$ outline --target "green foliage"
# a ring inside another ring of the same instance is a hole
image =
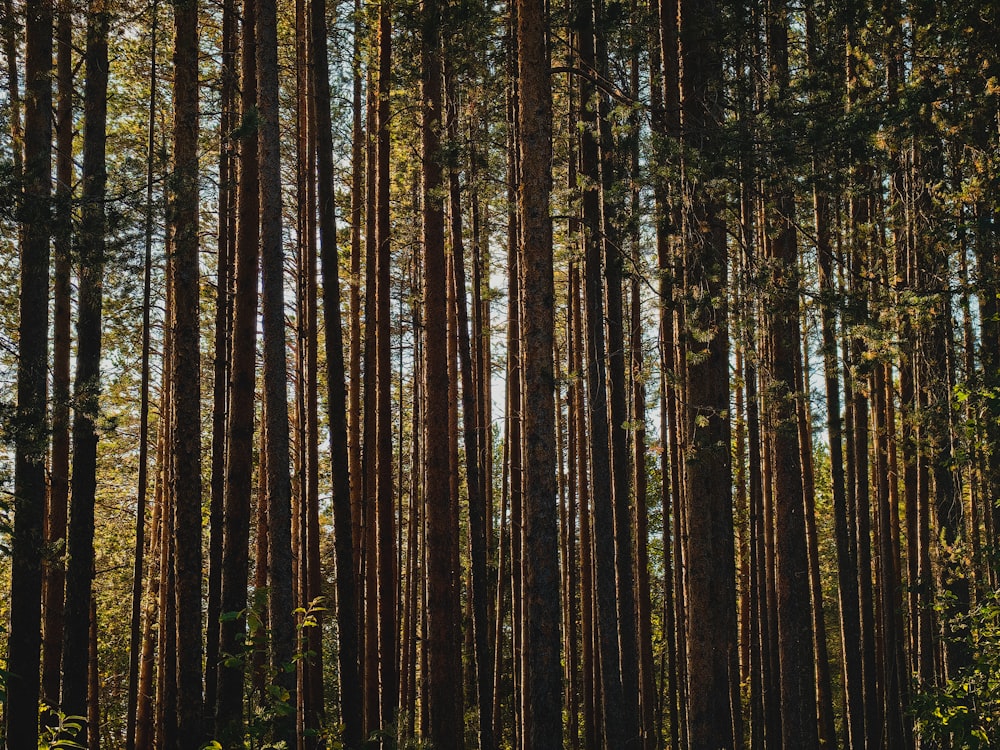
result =
[[[76,737],[80,734],[86,722],[86,717],[67,715],[43,705],[40,710],[46,718],[39,736],[38,750],[77,749],[85,750],[86,746],[76,741]]]
[[[244,747],[259,750],[281,750],[287,746],[283,741],[270,741],[277,722],[295,714],[296,709],[291,693],[276,681],[276,670],[266,663],[259,666],[264,670],[265,681],[262,693],[252,695],[250,703],[253,707],[245,728]],[[269,589],[265,587],[258,587],[253,592],[251,604],[245,610],[224,612],[220,616],[220,622],[230,622],[245,619],[247,626],[244,648],[236,653],[222,655],[224,667],[255,668],[251,665],[253,653],[267,652],[270,634],[265,619]],[[298,607],[293,611],[299,632],[321,625],[318,615],[326,610],[324,597],[316,597],[305,607]],[[320,740],[320,746],[334,750],[344,747],[342,740],[344,729],[339,723],[306,731]],[[295,672],[298,661],[306,661],[314,656],[313,652],[301,649],[293,655],[292,660],[281,667],[284,672]],[[222,745],[214,739],[201,746],[200,750],[221,750]],[[298,642],[305,644],[304,638]]]
[[[940,687],[926,688],[918,691],[913,698],[912,707],[918,729],[923,737],[950,746],[979,750],[1000,748],[1000,591],[994,591],[967,614],[957,617],[953,629],[968,646],[971,662]]]

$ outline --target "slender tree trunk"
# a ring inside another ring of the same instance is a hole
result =
[[[524,747],[529,750],[561,747],[562,741],[559,580],[555,426],[553,351],[555,302],[552,257],[552,226],[548,202],[551,189],[552,111],[549,56],[546,44],[546,9],[542,0],[521,0],[518,5],[519,133],[521,153],[531,156],[522,162],[519,186],[519,209],[521,228],[522,315],[525,469],[523,573],[525,605],[525,683],[528,731]]]
[[[156,646],[153,630],[158,618],[158,607],[157,592],[159,584],[160,556],[163,543],[163,484],[160,478],[161,472],[157,471],[157,478],[154,482],[153,507],[149,537],[149,557],[142,627],[142,650],[140,655],[136,689],[136,704],[134,722],[134,735],[130,735],[135,747],[150,747],[153,736],[153,713],[155,652]],[[156,441],[156,454],[154,467],[162,467],[164,454],[163,439],[158,435]],[[161,390],[160,404],[164,403],[164,394]]]
[[[205,718],[211,728],[216,701],[219,661],[224,514],[226,425],[228,407],[228,371],[231,358],[232,287],[235,219],[234,202],[236,180],[234,155],[230,135],[236,126],[236,90],[238,75],[236,68],[237,20],[234,0],[227,0],[223,3],[221,66],[221,104],[219,170],[216,288],[213,376],[212,442],[209,528],[210,532],[205,673]],[[151,79],[151,88],[155,90],[155,79]],[[149,119],[152,125],[154,114],[151,110]]]
[[[37,741],[40,661],[43,525],[46,492],[45,471],[48,438],[46,428],[46,370],[48,339],[48,277],[49,263],[52,130],[51,126],[52,0],[27,4],[25,68],[25,98],[23,184],[20,207],[20,270],[16,424],[21,425],[15,434],[14,503],[14,523],[11,544],[11,591],[7,667],[6,739],[10,747],[34,747]]]
[[[278,98],[277,18],[275,0],[257,0],[256,11],[257,104],[259,117],[260,219],[260,247],[262,280],[261,313],[263,328],[263,384],[265,407],[266,494],[268,525],[268,613],[270,632],[270,662],[275,684],[288,693],[287,704],[295,707],[295,675],[285,669],[293,660],[295,637],[293,610],[295,605],[292,592],[291,502],[289,434],[284,306],[283,260],[279,103]],[[279,715],[273,728],[273,740],[295,744],[295,715]]]
[[[96,428],[99,412],[103,285],[105,243],[106,143],[109,11],[103,0],[92,0],[88,9],[87,42],[85,57],[86,81],[84,95],[85,118],[82,197],[84,202],[79,244],[77,346],[74,391],[72,494],[67,539],[67,556],[65,618],[63,645],[63,675],[61,709],[69,715],[88,716],[89,653],[94,567],[94,540],[98,437]],[[99,731],[99,727],[86,727],[87,736]]]
[[[341,720],[345,725],[345,743],[352,749],[360,747],[362,711],[358,633],[357,629],[359,605],[356,584],[351,493],[354,475],[350,473],[345,378],[335,220],[332,135],[330,117],[330,97],[326,41],[325,4],[324,0],[313,0],[311,7],[311,45],[317,162],[320,249],[322,269],[322,293],[325,329],[327,377],[327,401],[332,467],[338,632],[339,636],[338,667],[340,679]],[[319,595],[318,538],[312,551],[311,595]],[[318,531],[318,518],[312,518],[310,525]]]
[[[810,607],[803,605],[810,600],[802,460],[799,445],[795,363],[801,356],[799,325],[797,241],[794,213],[794,199],[790,187],[776,179],[767,186],[776,209],[766,217],[766,250],[772,269],[767,292],[767,329],[765,335],[769,338],[764,403],[773,450],[773,500],[775,509],[776,583],[782,714],[782,740],[786,747],[818,747],[815,663]],[[770,60],[770,87],[767,106],[778,123],[782,115],[780,107],[789,87],[787,9],[782,1],[769,3],[767,37]],[[774,156],[774,172],[781,175],[790,154],[781,151]]]
[[[365,447],[376,467],[374,492],[376,499],[374,520],[377,540],[375,565],[377,570],[377,640],[380,722],[384,729],[395,723],[399,686],[397,650],[395,644],[397,635],[396,558],[396,534],[393,490],[392,423],[391,328],[390,312],[391,296],[390,185],[389,163],[390,157],[389,104],[388,99],[391,82],[391,16],[387,6],[382,4],[379,19],[379,77],[377,206],[375,312],[375,387],[376,429],[375,442]]]
[[[223,661],[219,669],[215,721],[216,736],[227,750],[243,740],[243,698],[246,652],[246,619],[253,470],[254,438],[254,408],[256,388],[256,339],[258,304],[259,183],[257,129],[251,125],[256,99],[256,61],[253,51],[256,46],[254,0],[244,0],[241,48],[241,130],[247,129],[239,143],[239,181],[237,195],[237,230],[235,243],[232,334],[232,358],[229,368],[229,408],[227,420],[221,600],[220,655]]]
[[[588,421],[591,465],[591,496],[593,512],[595,591],[602,722],[605,746],[624,748],[638,740],[637,727],[629,725],[621,669],[621,651],[618,637],[613,490],[611,476],[610,428],[608,410],[601,247],[600,170],[597,134],[597,113],[594,108],[594,85],[585,77],[581,83],[581,176],[585,182],[582,199],[585,257],[584,274],[587,340],[587,389],[589,397]],[[594,29],[595,13],[593,1],[585,0],[577,8],[576,25],[581,67],[592,73],[595,69]]]
[[[443,120],[441,33],[441,9],[434,0],[424,4],[421,26],[422,110],[422,178],[424,255],[423,259],[425,418],[425,478],[427,593],[426,607],[428,620],[426,637],[428,694],[426,735],[439,750],[462,747],[461,644],[458,590],[460,572],[452,567],[458,540],[452,508],[458,499],[450,496],[448,476],[448,442],[447,279],[445,262],[441,131]]]
[[[57,24],[57,58],[58,102],[56,116],[56,212],[53,218],[54,228],[52,408],[52,440],[48,505],[45,515],[45,540],[53,550],[66,543],[70,466],[70,433],[71,275],[72,205],[74,172],[72,103],[73,93],[72,28],[71,9],[67,1],[59,5]],[[45,561],[43,588],[42,698],[51,706],[57,706],[59,701],[64,620],[65,564],[61,555]],[[15,143],[15,155],[20,156],[20,146]]]
[[[201,583],[202,579],[200,379],[199,282],[199,254],[198,133],[199,126],[198,81],[198,0],[174,0],[175,41],[174,52],[174,120],[173,125],[174,167],[170,182],[170,230],[174,241],[171,260],[171,282],[174,288],[172,380],[174,417],[171,448],[174,495],[174,589],[176,612],[176,652],[164,651],[164,655],[176,653],[177,738],[186,744],[202,739],[202,634]]]
[[[491,750],[495,745],[492,723],[492,658],[488,620],[487,529],[486,505],[483,490],[479,442],[483,433],[480,424],[481,416],[470,339],[459,179],[458,170],[454,168],[449,171],[449,190],[451,211],[452,273],[451,284],[455,291],[458,354],[460,359],[462,395],[463,435],[466,460],[466,479],[469,508],[469,531],[471,566],[472,627],[474,643],[474,672],[476,684],[476,702],[479,718],[479,740],[481,750]],[[449,137],[456,141],[459,133],[457,104],[450,100],[447,112]]]
[[[727,282],[726,232],[717,197],[694,177],[685,163],[685,191],[692,196],[691,214],[685,217],[686,264],[685,339],[687,349],[684,428],[689,437],[684,464],[687,540],[684,562],[687,572],[687,610],[690,626],[687,632],[689,740],[692,748],[736,747],[740,739],[733,728],[739,724],[739,706],[732,705],[733,655],[737,648],[733,512],[731,498],[728,409],[729,401],[727,314],[724,299]],[[681,130],[700,173],[710,175],[719,169],[720,123],[722,64],[721,17],[715,3],[681,1],[679,8],[679,45],[681,57]],[[703,291],[697,299],[691,293],[695,289]]]
[[[128,700],[127,709],[126,750],[134,750],[137,746],[141,677],[145,664],[144,656],[147,643],[151,644],[151,639],[143,633],[145,622],[149,620],[145,613],[152,604],[151,600],[143,607],[142,597],[143,575],[145,571],[145,554],[147,543],[146,522],[148,483],[149,407],[151,337],[153,214],[153,190],[156,106],[157,102],[157,53],[158,3],[154,2],[151,9],[150,36],[151,52],[149,78],[150,89],[148,111],[144,232],[143,293],[140,387],[139,462],[137,484],[136,517],[136,531],[133,575]],[[211,716],[215,706],[208,706],[207,715]],[[149,532],[153,537],[157,533],[154,524]],[[150,553],[154,551],[150,540]]]

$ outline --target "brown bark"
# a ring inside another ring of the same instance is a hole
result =
[[[72,24],[69,4],[65,2],[59,5],[57,24],[57,62],[58,100],[55,124],[56,132],[56,212],[54,216],[53,333],[52,394],[52,439],[49,492],[45,518],[45,540],[52,550],[65,545],[69,491],[70,437],[71,263],[73,181],[74,177],[72,101],[73,93]],[[58,705],[60,689],[65,581],[65,564],[61,554],[45,562],[43,588],[42,698],[51,706]],[[20,156],[19,146],[15,145],[15,155]]]
[[[239,157],[232,327],[232,358],[229,369],[230,410],[228,414],[226,455],[221,599],[220,656],[222,663],[218,671],[217,700],[214,711],[216,737],[226,749],[237,745],[243,734],[243,687],[244,683],[247,597],[254,445],[254,408],[256,388],[256,327],[258,304],[259,185],[257,132],[252,120],[256,98],[255,21],[254,0],[244,0],[241,46],[241,129],[247,130],[238,143]]]
[[[209,521],[209,543],[204,712],[209,727],[215,710],[219,662],[223,540],[224,534],[225,459],[229,364],[231,360],[231,333],[235,224],[234,197],[236,193],[235,154],[230,135],[237,125],[236,92],[238,77],[236,62],[238,22],[234,0],[225,0],[222,11],[221,88],[220,94],[222,109],[220,120],[219,174],[214,347],[210,502]],[[150,111],[150,125],[154,120],[155,111]],[[155,90],[155,79],[151,78],[151,87]]]
[[[614,498],[611,473],[611,457],[604,322],[605,312],[602,276],[602,260],[599,153],[596,135],[597,113],[594,108],[594,85],[585,77],[580,84],[582,139],[580,148],[581,176],[585,182],[582,200],[584,239],[584,276],[587,340],[587,387],[589,398],[588,421],[590,450],[596,611],[603,739],[605,746],[625,748],[639,740],[637,727],[629,724],[622,676],[618,626],[614,524]],[[596,55],[594,45],[595,11],[593,3],[586,0],[577,9],[576,27],[581,66],[588,71],[594,71]]]
[[[185,743],[202,739],[202,625],[201,606],[202,556],[201,521],[200,336],[199,323],[198,150],[199,109],[198,98],[198,0],[175,0],[173,171],[170,182],[169,221],[174,250],[170,260],[173,295],[173,355],[171,363],[174,417],[170,442],[174,493],[174,543],[173,568],[176,615],[176,651],[163,651],[164,656],[176,653],[176,711],[178,738]]]
[[[284,300],[279,103],[278,98],[277,17],[275,0],[256,0],[257,107],[259,118],[260,219],[261,311],[263,334],[263,374],[266,468],[266,501],[268,522],[268,613],[270,632],[270,664],[275,684],[287,692],[286,703],[295,706],[295,674],[285,669],[293,660],[295,644],[292,547],[289,425],[287,395],[286,342],[284,319]],[[272,728],[274,741],[286,741],[290,747],[295,741],[295,716],[279,715]]]
[[[325,16],[325,3],[314,0],[311,9],[311,52],[313,63],[313,90],[315,98],[316,147],[318,160],[318,203],[320,210],[320,232],[327,373],[327,395],[332,461],[338,630],[339,636],[338,663],[340,678],[341,719],[345,724],[345,740],[349,748],[358,747],[361,741],[361,694],[356,688],[360,682],[360,671],[357,617],[359,608],[355,574],[355,549],[353,543],[352,492],[349,456],[345,382],[334,208],[331,134]],[[310,577],[311,597],[319,594],[320,573],[318,555],[318,540],[310,538],[312,562]],[[318,518],[312,517],[309,525],[318,532]],[[319,509],[310,507],[313,515]]]
[[[151,51],[149,77],[150,88],[148,113],[144,231],[143,292],[140,380],[139,449],[136,509],[136,530],[133,574],[128,701],[126,712],[126,750],[134,750],[138,742],[139,704],[145,699],[141,696],[142,676],[147,664],[146,651],[152,642],[144,627],[151,622],[152,596],[143,607],[143,580],[146,546],[153,555],[156,530],[154,522],[147,537],[146,528],[148,481],[150,356],[151,352],[151,321],[153,214],[153,179],[155,136],[155,115],[157,103],[157,50],[158,4],[154,2],[151,10],[150,35]],[[215,706],[207,706],[206,715],[211,716]]]
[[[481,424],[482,416],[470,339],[459,177],[457,167],[449,170],[452,254],[450,286],[454,290],[458,356],[460,360],[464,448],[468,499],[471,582],[472,635],[474,643],[474,672],[479,723],[480,750],[491,750],[495,744],[492,722],[492,659],[488,620],[487,527],[486,505],[483,490],[480,442],[486,434]],[[449,138],[458,139],[458,114],[452,91],[447,112]]]
[[[431,0],[424,5],[421,27],[422,113],[423,272],[424,324],[425,474],[427,615],[426,649],[428,694],[426,736],[441,750],[462,747],[462,723],[461,674],[461,641],[458,588],[460,572],[453,568],[458,540],[453,506],[457,501],[449,491],[448,425],[447,300],[447,281],[444,241],[444,216],[441,193],[443,187],[441,133],[443,118],[441,34],[441,8]],[[382,593],[390,596],[394,589]]]
[[[377,207],[374,328],[375,332],[375,388],[376,430],[374,444],[366,444],[366,452],[375,463],[375,510],[376,560],[370,562],[377,568],[377,639],[380,724],[385,729],[395,722],[399,689],[398,660],[396,644],[397,631],[396,560],[392,440],[391,305],[390,176],[389,90],[391,85],[392,43],[391,15],[387,6],[382,4],[379,17],[379,94],[377,146]]]
[[[88,14],[85,60],[86,80],[84,95],[85,117],[82,196],[84,203],[79,244],[77,346],[74,393],[72,493],[67,538],[65,624],[63,636],[63,676],[60,708],[69,715],[88,716],[89,651],[94,565],[94,540],[98,437],[96,427],[99,410],[103,283],[105,244],[106,143],[109,9],[102,0],[92,0]],[[97,731],[98,727],[86,727],[80,739]]]
[[[725,227],[716,197],[684,167],[685,192],[693,196],[689,215],[684,215],[685,283],[684,341],[686,348],[684,428],[687,443],[684,464],[684,492],[687,541],[684,553],[687,592],[688,730],[692,748],[735,747],[741,738],[734,731],[739,722],[739,706],[732,705],[733,655],[737,648],[733,520],[730,483],[729,431],[728,330],[724,298],[727,281],[727,255]],[[681,58],[681,121],[684,143],[706,176],[719,169],[718,161],[722,71],[720,14],[715,4],[682,1],[679,6],[679,46]],[[697,299],[690,292],[703,290]]]
[[[518,5],[519,109],[519,146],[522,154],[531,155],[522,162],[519,186],[519,212],[521,228],[522,316],[521,324],[524,399],[523,422],[525,451],[523,533],[525,685],[528,732],[524,739],[526,750],[560,747],[562,743],[559,587],[553,345],[555,303],[552,254],[552,227],[548,201],[551,190],[552,106],[545,32],[547,16],[542,0],[521,0]]]
[[[32,747],[37,741],[40,657],[43,520],[45,503],[46,415],[46,370],[48,339],[48,285],[51,178],[51,129],[52,0],[27,4],[25,60],[25,102],[23,183],[20,208],[20,267],[17,390],[17,431],[15,435],[14,500],[14,524],[11,545],[11,591],[6,718],[9,746]]]

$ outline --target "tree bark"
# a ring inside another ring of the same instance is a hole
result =
[[[198,69],[198,0],[174,0],[174,112],[173,131],[174,165],[170,180],[169,221],[174,251],[170,259],[173,290],[173,356],[171,361],[174,417],[171,448],[174,495],[174,591],[176,611],[176,706],[178,742],[201,742],[203,717],[201,584],[202,580],[200,378],[199,273],[199,180],[198,147],[199,117]]]
[[[48,270],[49,264],[52,130],[51,126],[52,0],[27,4],[25,59],[25,99],[23,184],[20,207],[20,280],[14,484],[14,525],[11,543],[11,589],[6,718],[9,747],[33,747],[37,741],[40,659],[43,518],[45,505],[45,468],[48,439],[46,428],[46,370],[48,339]]]
[[[243,690],[246,661],[246,620],[254,446],[254,408],[256,388],[256,341],[258,308],[259,204],[258,136],[255,115],[257,84],[254,50],[256,44],[254,0],[244,0],[242,10],[243,23],[241,43],[241,119],[239,147],[239,167],[231,331],[232,343],[228,385],[230,408],[227,416],[222,567],[220,642],[219,652],[222,662],[218,671],[215,712],[215,736],[226,749],[238,746],[243,736]]]
[[[83,210],[79,244],[77,350],[74,387],[74,398],[72,490],[67,540],[67,556],[65,618],[63,645],[63,676],[61,709],[69,715],[88,716],[89,654],[94,566],[94,541],[98,438],[96,428],[99,411],[103,284],[105,244],[106,143],[109,9],[102,0],[92,0],[88,9],[87,42],[85,57],[86,79],[84,95],[85,119],[83,167]],[[98,727],[86,727],[85,736],[98,732]]]
[[[313,68],[312,88],[315,99],[315,135],[316,139],[320,246],[322,273],[322,296],[325,330],[327,378],[327,402],[331,449],[338,631],[339,636],[338,665],[340,681],[341,719],[345,725],[344,739],[348,748],[360,748],[362,712],[358,633],[358,598],[355,575],[355,551],[353,543],[352,484],[356,479],[350,472],[344,365],[334,199],[333,158],[328,67],[325,0],[313,0],[311,7],[311,38],[310,51]],[[319,581],[319,560],[313,558],[316,578],[311,581],[314,588]]]
[[[553,348],[555,303],[552,254],[552,225],[548,200],[552,189],[552,104],[545,30],[547,15],[543,0],[521,0],[518,5],[519,133],[521,153],[531,156],[522,162],[518,194],[521,231],[522,315],[521,324],[524,404],[523,413],[524,446],[524,542],[523,551],[525,685],[528,729],[524,746],[526,750],[561,747],[562,741],[559,581]]]
[[[687,572],[688,733],[692,748],[735,747],[741,738],[734,732],[739,720],[739,707],[731,704],[733,651],[737,649],[733,512],[731,498],[728,409],[729,401],[727,313],[726,309],[727,267],[726,231],[717,196],[690,171],[693,166],[708,177],[720,169],[721,122],[722,34],[720,10],[715,3],[681,1],[679,8],[679,44],[681,59],[681,133],[695,164],[683,164],[685,192],[691,195],[692,205],[684,217],[685,283],[684,341],[688,352],[686,359],[684,428],[687,440],[684,470],[687,540],[684,561]]]
[[[421,22],[422,111],[421,115],[422,149],[423,236],[424,242],[423,270],[424,324],[425,473],[427,616],[426,648],[428,694],[426,735],[439,750],[459,748],[463,746],[461,680],[461,640],[458,591],[460,571],[453,569],[458,539],[452,507],[458,500],[450,495],[448,476],[448,389],[446,285],[447,279],[445,262],[441,131],[443,123],[441,32],[441,7],[433,0],[424,3]]]

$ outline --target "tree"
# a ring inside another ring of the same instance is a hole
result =
[[[422,10],[420,39],[422,108],[421,117],[422,151],[421,155],[423,207],[424,411],[424,504],[426,516],[426,592],[427,716],[426,735],[441,750],[462,747],[462,726],[461,673],[461,635],[459,625],[459,571],[454,568],[458,541],[452,509],[457,500],[449,491],[448,426],[447,299],[447,276],[445,263],[441,131],[443,124],[443,65],[441,49],[441,8],[435,0],[427,0]]]
[[[202,570],[200,418],[199,281],[198,190],[199,182],[198,143],[199,121],[198,62],[198,0],[175,0],[174,7],[173,169],[170,178],[169,217],[172,246],[168,272],[173,289],[171,319],[173,346],[171,368],[173,423],[169,443],[174,503],[173,584],[176,626],[176,688],[178,738],[185,743],[202,736],[202,648],[201,585]]]
[[[247,590],[253,483],[254,420],[260,217],[258,138],[256,123],[256,23],[255,0],[243,0],[241,44],[241,137],[239,142],[236,235],[235,253],[231,360],[229,370],[230,409],[227,416],[223,513],[224,519],[220,610],[222,614],[219,653],[223,660],[218,672],[217,702],[214,708],[215,732],[218,739],[228,748],[243,740],[243,696],[246,660]]]
[[[559,585],[553,344],[555,299],[552,264],[552,233],[549,198],[552,187],[551,164],[551,87],[548,80],[549,58],[544,30],[546,17],[544,2],[528,0],[518,3],[517,25],[519,88],[518,132],[521,154],[530,155],[522,164],[519,184],[520,248],[523,285],[521,289],[524,405],[523,420],[525,455],[523,530],[524,619],[525,681],[527,730],[524,748],[550,748],[562,745]]]
[[[92,585],[94,573],[94,525],[98,436],[96,431],[99,409],[103,282],[105,256],[106,138],[108,71],[108,32],[110,12],[103,0],[94,0],[88,9],[84,102],[85,123],[83,164],[82,217],[79,247],[77,345],[74,392],[72,492],[67,542],[67,565],[61,709],[71,715],[86,716],[88,705],[92,602]],[[94,737],[99,728],[87,726],[86,735]],[[90,701],[96,704],[99,696],[93,695]]]
[[[14,522],[11,549],[11,615],[7,662],[8,669],[6,718],[7,740],[10,746],[33,747],[38,732],[43,524],[45,501],[45,457],[48,444],[46,410],[46,370],[48,339],[48,276],[50,237],[51,157],[51,88],[53,8],[50,0],[28,4],[25,37],[25,95],[23,185],[20,197],[20,258],[17,389],[15,420]]]
[[[292,664],[295,647],[293,611],[295,605],[292,592],[291,493],[284,303],[280,139],[278,99],[277,10],[274,0],[256,0],[257,111],[259,115],[260,223],[260,242],[262,285],[264,428],[266,456],[266,493],[268,545],[267,570],[270,637],[270,668],[274,684],[283,691],[278,699],[294,707],[295,675],[286,668]],[[274,729],[274,742],[295,743],[295,717],[279,710]]]
[[[733,527],[730,474],[728,339],[726,303],[727,264],[726,231],[719,198],[706,182],[721,166],[722,41],[721,8],[716,2],[681,2],[679,6],[680,94],[684,192],[689,202],[683,215],[684,271],[684,331],[686,356],[684,429],[688,442],[684,463],[687,539],[685,554],[687,600],[687,651],[689,683],[688,730],[691,747],[734,747],[740,734],[739,704],[733,705],[733,651],[737,648]]]
[[[330,114],[330,94],[326,42],[325,1],[311,0],[311,52],[313,63],[313,90],[316,102],[315,111],[320,244],[321,248],[323,304],[325,323],[328,416],[332,459],[337,608],[339,641],[338,658],[341,692],[341,716],[345,726],[345,740],[348,748],[360,747],[362,705],[360,691],[353,688],[360,683],[360,671],[357,624],[359,607],[355,582],[355,557],[351,500],[351,477],[348,448],[348,429],[346,405],[344,352],[342,340],[340,290],[338,270],[333,188],[333,151]]]

